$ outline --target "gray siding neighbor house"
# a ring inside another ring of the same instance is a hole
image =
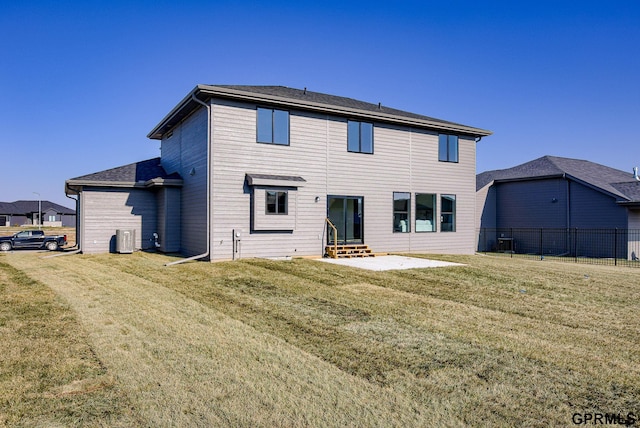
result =
[[[34,225],[38,225],[41,217],[43,226],[56,227],[73,227],[76,223],[76,213],[73,209],[45,200],[40,201],[36,200],[20,200],[13,202],[0,202],[0,227]]]
[[[477,175],[476,181],[477,199],[477,215],[476,224],[479,229],[499,230],[502,235],[506,229],[525,229],[529,228],[573,230],[587,229],[634,230],[640,229],[640,182],[636,175],[585,160],[549,156],[545,156],[509,169],[488,171]],[[637,234],[629,234],[629,242],[620,242],[621,253],[627,253],[630,258],[637,250]],[[478,241],[481,247],[488,239],[489,245],[496,245],[499,236],[484,236]],[[594,248],[593,255],[598,252]]]
[[[475,186],[476,142],[489,131],[347,98],[278,86],[225,86],[197,85],[147,136],[161,141],[161,157],[66,181],[67,194],[77,195],[80,217],[80,243],[82,252],[103,252],[113,250],[113,237],[119,229],[135,229],[136,248],[150,248],[157,234],[160,251],[177,252],[189,257],[216,260],[250,257],[323,256],[328,244],[364,244],[376,252],[414,252],[471,253],[475,252]]]

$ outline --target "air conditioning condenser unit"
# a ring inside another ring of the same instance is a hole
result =
[[[127,254],[133,253],[134,249],[135,237],[135,230],[127,229],[117,229],[116,232],[116,253]]]

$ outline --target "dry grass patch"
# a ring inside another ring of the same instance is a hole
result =
[[[106,362],[148,425],[167,423],[278,426],[408,425],[433,426],[568,426],[576,412],[640,413],[640,289],[634,269],[577,265],[476,256],[440,257],[467,266],[399,271],[373,272],[305,260],[281,261],[253,260],[219,263],[191,263],[165,268],[166,256],[139,253],[132,255],[76,256],[41,261],[29,256],[6,258],[12,265],[26,270],[67,298],[89,330],[98,356]]]
[[[346,426],[356,421],[364,425],[409,426],[424,425],[429,421],[456,424],[456,416],[450,412],[425,412],[403,395],[347,373],[274,335],[256,329],[172,289],[157,284],[154,277],[178,272],[160,267],[158,257],[139,254],[126,258],[115,256],[81,257],[38,260],[31,255],[13,254],[7,260],[45,282],[55,270],[65,274],[48,283],[55,291],[65,296],[88,328],[98,356],[106,362],[146,426]],[[145,275],[133,274],[119,262],[134,262],[147,271]],[[247,282],[240,281],[242,287],[254,287]]]
[[[130,413],[128,398],[114,384],[114,379],[87,343],[86,334],[69,307],[58,299],[50,289],[4,262],[4,258],[0,257],[0,360],[0,426],[131,426],[137,423]]]

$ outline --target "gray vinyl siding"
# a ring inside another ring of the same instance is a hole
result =
[[[49,218],[53,216],[53,220],[50,221],[53,222],[61,222],[61,215],[57,213],[58,212],[52,209],[51,209],[42,212],[42,221],[45,222],[50,222]]]
[[[256,105],[222,100],[213,100],[212,160],[213,165],[211,258],[217,260],[238,257],[293,256],[321,256],[326,241],[325,226],[327,195],[364,196],[364,240],[375,252],[422,252],[473,253],[475,241],[475,142],[472,138],[459,138],[459,163],[438,162],[438,133],[374,123],[374,155],[347,152],[347,118],[290,110],[290,146],[256,144]],[[294,228],[286,232],[251,231],[251,201],[253,189],[244,182],[247,173],[298,176],[307,181],[296,190]],[[438,195],[438,217],[440,212],[440,194],[456,194],[456,232],[442,232],[428,233],[393,233],[393,192],[411,192],[411,230],[415,225],[415,193],[433,193]],[[242,232],[237,254],[233,253],[233,230]]]
[[[326,121],[323,116],[291,111],[290,119],[290,146],[256,143],[256,106],[218,100],[213,106],[213,143],[212,158],[214,175],[212,197],[212,259],[234,259],[232,235],[234,230],[241,231],[242,238],[235,257],[267,257],[307,255],[321,255],[323,250],[324,219],[326,214],[326,174],[325,167],[326,145]],[[253,189],[245,184],[246,173],[299,176],[307,180],[303,186],[297,188],[295,200],[288,201],[295,204],[293,230],[285,232],[251,231],[251,199],[253,191],[264,191],[264,189]],[[316,195],[320,197],[319,202],[315,202]]]
[[[628,229],[631,230],[640,230],[640,209],[636,208],[634,209],[628,209]]]
[[[498,228],[567,228],[567,180],[559,179],[547,179],[501,183],[496,183],[496,223]]]
[[[628,230],[629,228],[627,247],[627,258],[630,260],[638,260],[640,257],[640,209],[634,208],[629,208],[627,213],[628,219]]]
[[[496,219],[496,188],[492,185],[488,185],[476,192],[476,214],[477,218],[476,225],[477,229],[486,228],[497,228]]]
[[[12,226],[17,225],[17,226],[28,225],[33,224],[32,220],[26,216],[24,215],[12,215],[10,221],[11,219],[11,224]]]
[[[181,192],[179,188],[162,188],[156,193],[157,200],[158,226],[159,242],[160,246],[158,249],[163,252],[180,252],[180,235],[181,227],[180,214],[181,216],[180,204]]]
[[[329,157],[327,165],[329,179],[328,194],[364,196],[364,231],[365,241],[374,251],[389,252],[422,252],[473,253],[475,239],[475,142],[471,139],[459,138],[459,163],[438,162],[438,133],[376,123],[374,131],[374,155],[346,152],[346,121],[332,121],[335,137],[330,140]],[[430,193],[438,195],[436,217],[437,233],[415,233],[415,193]],[[393,207],[393,192],[411,192],[411,233],[394,233],[392,221]],[[444,194],[456,195],[456,232],[441,232],[439,223],[440,196]]]
[[[65,227],[75,227],[76,225],[76,215],[62,214],[61,217],[62,226]]]
[[[496,227],[501,228],[626,228],[627,224],[627,209],[616,204],[615,198],[577,182],[560,178],[498,183],[494,185],[496,196]],[[483,211],[482,227],[491,228],[490,222],[491,214],[487,211]]]
[[[495,241],[495,234],[491,231],[482,230],[485,228],[494,230],[497,226],[496,199],[496,187],[491,183],[482,188],[476,192],[476,249],[479,251],[485,251],[493,246]]]
[[[95,253],[114,252],[116,229],[135,229],[135,249],[147,249],[153,247],[153,233],[157,231],[156,198],[152,192],[140,189],[128,189],[124,190],[108,189],[97,189],[85,188],[81,196],[81,211],[83,228],[80,235],[82,252],[88,254]]]
[[[203,107],[196,111],[175,127],[170,137],[165,136],[161,142],[162,159],[161,163],[166,172],[170,174],[175,172],[179,173],[183,180],[180,204],[181,209],[180,216],[181,220],[180,241],[181,252],[185,255],[190,256],[204,253],[207,247],[206,238],[207,217],[206,194],[208,169],[207,164],[207,130],[208,124],[207,109]]]
[[[183,126],[177,126],[173,131],[163,137],[161,144],[161,164],[162,166],[168,174],[175,173],[180,173],[182,170],[182,138],[181,138]]]
[[[595,190],[591,188],[575,182],[570,182],[570,194],[571,198],[570,213],[570,228],[614,228],[625,229],[627,226],[627,208],[617,205],[614,197]]]

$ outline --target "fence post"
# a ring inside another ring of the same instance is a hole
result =
[[[576,264],[578,260],[577,253],[577,247],[578,231],[578,227],[574,228],[574,251],[573,249],[574,255],[574,261]]]
[[[540,246],[539,250],[540,254],[540,259],[542,260],[544,259],[543,252],[543,228],[540,228]]]
[[[513,228],[510,228],[511,247],[510,252],[510,258],[513,258],[513,254],[515,250],[513,235]]]
[[[617,251],[618,233],[618,228],[615,228],[614,231],[614,265],[617,266]]]
[[[486,228],[483,229],[484,243],[484,252],[486,255],[487,251],[487,243]]]

